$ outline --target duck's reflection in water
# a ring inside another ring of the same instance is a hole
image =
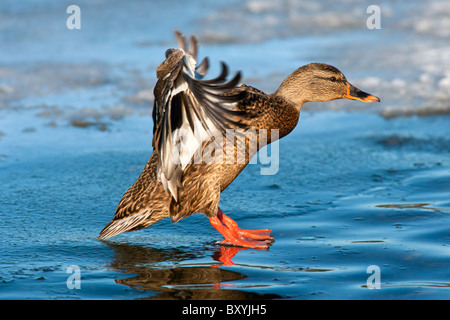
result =
[[[144,290],[149,292],[149,299],[222,299],[226,300],[239,299],[272,299],[281,297],[275,294],[260,294],[236,289],[238,284],[228,282],[248,278],[243,274],[238,272],[216,268],[222,265],[233,265],[231,258],[238,252],[240,248],[219,246],[212,256],[214,260],[221,262],[220,264],[208,266],[164,266],[165,261],[171,264],[179,264],[183,261],[203,258],[202,252],[195,250],[172,248],[174,249],[159,249],[132,244],[118,243],[103,241],[103,243],[113,248],[116,258],[107,266],[113,268],[119,272],[132,274],[132,277],[117,279],[115,283],[126,285],[137,290]]]

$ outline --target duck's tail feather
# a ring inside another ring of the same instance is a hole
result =
[[[152,219],[153,210],[147,209],[139,214],[134,214],[118,219],[114,219],[105,226],[98,236],[98,239],[104,239],[112,237],[124,232],[134,231],[140,229],[145,228],[156,222],[161,219]]]

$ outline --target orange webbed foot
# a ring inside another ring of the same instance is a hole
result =
[[[210,218],[210,222],[216,230],[217,230],[223,235],[225,239],[220,243],[223,245],[228,245],[259,249],[267,250],[272,242],[274,237],[270,236],[271,229],[249,230],[240,229],[235,221],[230,218],[223,213],[219,207],[217,216]]]

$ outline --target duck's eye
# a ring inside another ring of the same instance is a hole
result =
[[[333,76],[329,79],[333,82],[335,82],[337,80],[335,76]]]

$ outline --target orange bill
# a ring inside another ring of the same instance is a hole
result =
[[[380,102],[380,99],[377,97],[362,91],[349,83],[347,83],[347,92],[341,97],[343,98],[368,102]]]

